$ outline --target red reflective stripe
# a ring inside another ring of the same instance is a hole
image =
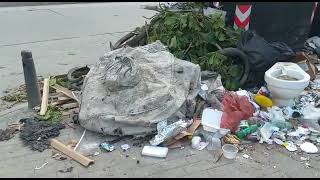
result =
[[[245,27],[249,24],[250,18],[250,16],[246,18],[242,23],[236,15],[234,18],[234,22],[237,26],[238,28],[245,29]]]
[[[249,7],[250,9],[252,5],[237,5],[238,9],[243,13],[246,13],[244,12],[248,11]]]

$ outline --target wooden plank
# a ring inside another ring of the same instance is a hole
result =
[[[90,159],[75,151],[62,143],[56,139],[51,139],[51,146],[55,149],[59,151],[68,156],[74,160],[78,162],[84,166],[86,166],[86,167],[95,162],[93,161],[95,160]]]
[[[65,104],[61,106],[63,110],[64,109],[70,109],[79,107],[79,105],[76,101],[76,103],[73,103]]]
[[[72,98],[65,96],[59,96],[58,99],[58,101],[70,100]]]
[[[51,78],[46,78],[45,80],[44,78],[43,93],[42,100],[41,104],[40,115],[45,115],[48,107],[48,103],[49,87],[49,79]]]
[[[75,100],[78,100],[73,96],[72,91],[71,91],[68,89],[61,86],[57,84],[56,83],[53,87],[52,85],[52,88],[56,89],[57,92],[60,92],[71,98]]]

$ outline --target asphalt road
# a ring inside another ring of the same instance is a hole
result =
[[[66,4],[70,4],[83,3],[85,2],[0,2],[0,7],[10,7],[27,6],[34,6],[45,5],[49,5]]]
[[[35,63],[37,74],[46,77],[50,75],[63,74],[73,67],[96,63],[99,58],[105,53],[109,51],[109,42],[115,43],[119,39],[128,32],[144,24],[146,20],[143,16],[150,17],[154,15],[155,11],[146,10],[141,8],[140,5],[156,4],[152,2],[117,2],[113,3],[87,3],[65,4],[56,4],[35,6],[0,7],[0,20],[1,24],[0,33],[0,97],[3,93],[3,90],[14,87],[24,83],[24,79],[20,53],[24,48],[32,51]],[[0,2],[2,6],[4,2]]]

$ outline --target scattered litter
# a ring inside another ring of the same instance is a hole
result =
[[[202,119],[201,123],[203,126],[203,128],[205,131],[214,132],[218,131],[222,133],[222,135],[224,135],[228,133],[228,130],[226,129],[220,128],[221,119],[223,112],[214,109],[208,108],[207,108],[203,110],[202,116],[201,120]]]
[[[112,152],[115,148],[114,146],[108,143],[104,142],[100,144],[99,147],[103,150],[108,152]]]
[[[240,144],[240,140],[236,135],[228,134],[223,138],[223,139],[226,144]]]
[[[143,150],[142,151],[142,155],[155,157],[164,158],[167,156],[168,152],[168,148],[166,147],[150,146],[144,146]]]
[[[69,167],[65,170],[58,170],[58,172],[63,173],[65,173],[72,172],[72,171],[74,167],[70,166],[72,167]]]
[[[257,104],[264,108],[271,107],[273,106],[273,104],[272,100],[265,96],[258,94],[254,96],[254,99]]]
[[[261,137],[262,137],[260,141],[263,142],[263,141],[266,142],[269,140],[276,128],[275,127],[270,124],[272,123],[266,123],[261,127],[259,133],[260,131]]]
[[[198,150],[202,150],[208,146],[209,142],[200,142],[198,147],[197,148]]]
[[[129,149],[130,147],[131,146],[127,144],[123,144],[122,146],[121,144],[121,149],[125,151]]]
[[[220,138],[215,137],[213,136],[209,136],[207,139],[208,144],[207,147],[208,150],[216,150],[221,149],[221,142]]]
[[[64,155],[58,152],[54,151],[53,152],[51,157],[57,160],[62,161],[67,159],[68,158]]]
[[[187,126],[191,125],[192,121],[192,120],[187,121],[181,120],[178,121],[169,125],[167,125],[167,120],[166,120],[159,122],[157,125],[157,130],[158,134],[151,140],[150,139],[150,144],[154,146],[156,146],[167,140],[176,136],[183,131],[186,131]]]
[[[73,150],[76,151],[77,148],[80,144],[86,132],[86,129],[85,129],[80,139],[76,145]]]
[[[238,148],[235,146],[230,144],[226,144],[222,146],[222,149],[224,157],[228,159],[232,159],[236,158],[236,156],[238,152]]]
[[[253,107],[246,96],[237,96],[236,94],[232,93],[226,93],[223,98],[222,105],[223,103],[223,113],[220,126],[221,128],[230,129],[231,132],[235,132],[241,120],[246,119],[252,116],[254,112],[254,108]]]
[[[285,146],[288,151],[293,152],[298,150],[296,146],[292,141],[287,141],[289,142],[285,142],[284,141],[283,146]]]
[[[192,148],[197,149],[198,149],[201,141],[201,137],[197,136],[193,136],[192,141],[191,139],[191,144]]]
[[[97,156],[100,154],[97,150],[97,152],[93,152],[95,153],[92,155]]]
[[[301,162],[302,161],[306,161],[310,159],[305,157],[304,157],[300,157]]]
[[[311,164],[306,162],[305,164],[307,168],[310,168],[311,166]]]
[[[277,138],[273,138],[273,140],[276,144],[281,145],[285,144],[284,143],[283,141]]]
[[[199,96],[205,100],[207,100],[208,90],[208,86],[205,84],[201,84],[201,87],[199,92]]]
[[[313,144],[309,142],[304,142],[304,143],[300,145],[301,150],[307,153],[316,153],[318,152],[318,148]]]
[[[310,85],[312,89],[316,90],[320,90],[320,79],[315,79],[314,81],[310,81]]]
[[[48,162],[46,162],[39,167],[38,168],[36,165],[35,170],[43,169],[42,168],[48,164]]]
[[[246,154],[242,154],[244,155],[242,157],[246,159],[248,159],[250,156]]]

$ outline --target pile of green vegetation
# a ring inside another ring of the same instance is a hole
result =
[[[49,122],[54,123],[59,122],[61,121],[63,117],[62,110],[61,111],[58,107],[52,106],[48,106],[48,108],[46,114],[44,116],[40,116],[38,117],[40,120]]]
[[[239,88],[239,83],[235,79],[241,74],[241,67],[234,62],[234,61],[217,52],[220,48],[235,47],[240,37],[240,31],[236,31],[231,28],[227,27],[221,14],[213,14],[209,16],[206,16],[202,13],[193,11],[171,12],[164,9],[160,11],[160,13],[153,18],[150,23],[150,27],[147,34],[147,38],[148,44],[159,40],[168,47],[169,51],[177,57],[177,58],[189,61],[200,65],[201,70],[208,70],[218,72],[222,77],[223,83],[226,89],[233,90]]]

